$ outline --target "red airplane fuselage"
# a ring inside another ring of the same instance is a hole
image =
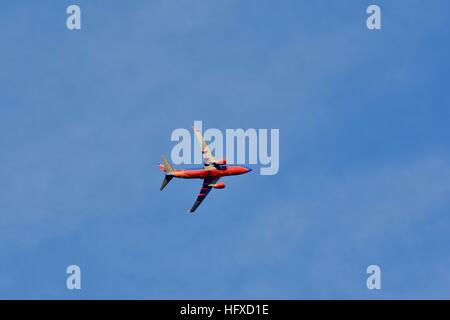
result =
[[[194,169],[174,170],[171,174],[175,177],[179,178],[192,179],[199,178],[197,179],[219,178],[225,176],[245,174],[251,171],[251,168],[246,167],[242,166],[225,166],[220,168],[204,169]]]

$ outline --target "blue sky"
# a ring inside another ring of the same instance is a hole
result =
[[[2,4],[0,15],[0,238],[0,298],[108,298],[143,299],[167,298],[368,299],[391,298],[450,298],[450,159],[449,96],[450,54],[447,1],[233,1],[159,1],[19,1]],[[250,174],[227,179],[227,189],[212,191],[195,216],[187,214],[201,181],[173,181],[162,194],[159,190],[162,175],[155,163],[174,146],[169,137],[175,128],[190,128],[195,120],[202,120],[204,128],[280,128],[280,172],[274,176],[260,176],[257,169]],[[369,31],[365,25],[367,5],[377,3],[382,9],[382,31]],[[79,4],[82,11],[82,31],[67,31],[65,9],[70,4]],[[65,270],[72,263],[82,267],[82,291],[67,291]],[[382,267],[382,290],[372,292],[366,288],[366,267],[372,263]]]

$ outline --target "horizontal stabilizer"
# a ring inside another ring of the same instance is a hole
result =
[[[161,192],[172,179],[174,177],[171,175],[165,175],[163,180],[161,184],[160,190]]]

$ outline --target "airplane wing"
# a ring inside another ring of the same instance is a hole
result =
[[[202,202],[206,197],[211,190],[212,189],[212,185],[216,183],[220,178],[213,178],[211,179],[207,178],[203,180],[203,184],[199,194],[198,193],[197,199],[193,206],[190,210],[191,213],[195,211],[197,208]]]
[[[213,164],[217,161],[216,160],[212,154],[210,149],[204,140],[202,135],[200,131],[196,128],[194,128],[194,132],[199,143],[200,143],[201,147],[203,161],[204,165],[204,169],[210,169],[214,168]]]

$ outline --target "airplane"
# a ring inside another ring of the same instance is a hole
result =
[[[189,212],[193,213],[207,196],[212,188],[217,189],[221,189],[225,188],[225,182],[219,182],[218,184],[219,179],[225,176],[240,175],[252,171],[251,168],[244,166],[229,166],[225,159],[220,160],[216,160],[212,154],[201,133],[198,129],[194,128],[195,135],[201,146],[202,157],[203,161],[203,168],[187,169],[181,170],[173,168],[164,156],[162,156],[163,163],[158,165],[165,175],[160,188],[161,192],[173,178],[192,179],[203,179],[203,183],[196,200]]]

